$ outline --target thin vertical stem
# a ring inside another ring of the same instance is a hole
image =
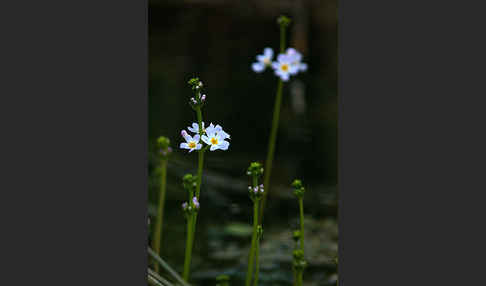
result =
[[[165,201],[166,187],[167,160],[168,159],[161,159],[161,185],[159,197],[159,201],[158,210],[155,229],[153,240],[153,248],[157,255],[160,255],[160,246],[162,237],[163,219]],[[156,262],[153,269],[158,273],[159,271],[159,266]]]
[[[257,286],[258,285],[259,267],[259,259],[260,241],[261,237],[257,237],[256,243],[255,256],[256,265],[255,266],[255,273],[253,286]]]
[[[258,218],[258,200],[254,200],[254,210],[253,225],[253,229],[251,245],[249,256],[248,267],[245,284],[246,286],[250,286],[252,278],[255,249],[256,238],[257,234]],[[254,186],[256,185],[255,183]]]
[[[267,196],[270,190],[270,180],[275,147],[276,141],[277,132],[279,123],[279,117],[281,106],[282,95],[283,87],[283,81],[279,78],[278,83],[277,90],[273,113],[272,126],[269,139],[267,156],[265,164],[264,186],[266,191],[263,196],[261,204],[260,216],[260,224],[262,223],[264,210],[265,205]],[[280,53],[284,53],[285,49],[286,39],[286,29],[285,25],[280,25]]]
[[[194,215],[192,215],[188,218],[187,225],[187,237],[186,242],[185,257],[184,264],[183,277],[184,281],[188,282],[190,269],[190,265],[192,253],[192,242],[193,238],[192,227],[192,223]]]
[[[183,277],[186,282],[190,281],[189,280],[190,269],[192,254],[195,232],[196,232],[197,212],[195,212],[191,217],[188,223],[188,234],[190,234],[186,243],[186,252],[184,264],[184,268]],[[202,176],[205,148],[198,150],[198,168],[197,175],[196,192],[195,196],[199,201],[201,183],[202,181]],[[201,108],[197,106],[196,112],[198,123],[199,131],[199,135],[202,136],[204,132],[202,126],[202,115]],[[192,198],[189,199],[192,200]]]
[[[299,198],[299,202],[300,218],[300,230],[301,234],[300,241],[300,247],[303,252],[304,250],[304,220],[303,203],[303,198]]]
[[[296,285],[298,286],[302,286],[303,282],[303,270],[299,270],[297,274],[297,281]]]

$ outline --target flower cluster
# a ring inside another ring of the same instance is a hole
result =
[[[248,186],[248,189],[250,197],[253,200],[258,200],[262,197],[264,192],[264,188],[263,184],[258,185],[260,186],[251,187],[253,186]]]
[[[264,71],[267,67],[271,67],[274,71],[274,73],[284,81],[288,81],[291,75],[295,75],[299,73],[307,70],[307,64],[302,62],[302,54],[293,48],[288,48],[285,53],[282,53],[277,56],[276,61],[272,62],[274,51],[268,47],[264,49],[263,54],[256,56],[257,62],[253,63],[252,66],[253,71],[260,73]]]
[[[264,170],[261,164],[257,162],[252,162],[248,168],[247,171],[247,175],[252,176],[257,176],[257,177],[262,175],[264,171]]]
[[[188,202],[186,202],[182,203],[182,208],[186,216],[187,217],[198,211],[200,207],[200,205],[197,199],[197,197],[193,197],[193,199]]]
[[[190,153],[195,150],[200,150],[202,147],[201,141],[205,143],[209,146],[210,151],[221,150],[227,150],[230,143],[225,139],[231,139],[229,134],[224,131],[220,125],[215,126],[212,122],[206,129],[204,123],[202,121],[202,131],[199,130],[199,125],[196,123],[192,123],[192,127],[187,127],[190,132],[197,133],[193,136],[191,136],[184,130],[180,131],[182,136],[186,142],[181,143],[180,146],[181,149],[188,149]]]
[[[298,249],[293,251],[293,267],[297,270],[303,270],[307,265],[307,263],[304,258],[304,252],[300,249]]]
[[[183,178],[183,185],[184,189],[191,193],[193,192],[197,185],[197,176],[193,176],[192,174],[185,174]]]
[[[294,188],[294,196],[295,194],[298,198],[302,198],[303,197],[305,193],[305,189],[302,184],[301,180],[295,179],[291,186]]]
[[[198,78],[193,78],[188,81],[188,82],[195,94],[195,96],[190,98],[190,102],[189,103],[193,109],[199,108],[203,106],[206,100],[206,95],[202,94],[202,90],[203,84]]]
[[[157,147],[162,158],[163,159],[167,159],[170,154],[172,153],[172,148],[168,145],[170,145],[170,140],[166,137],[162,136],[157,139]]]

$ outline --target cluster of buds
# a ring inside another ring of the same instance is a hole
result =
[[[197,197],[193,197],[193,198],[191,201],[182,203],[182,209],[186,217],[187,218],[191,216],[199,210],[200,206],[199,201],[198,203]]]
[[[305,193],[305,189],[302,184],[301,180],[296,179],[291,185],[294,189],[294,195],[298,197],[298,198],[302,198],[303,197]]]
[[[264,188],[263,184],[258,185],[260,186],[251,187],[253,186],[248,186],[249,195],[252,200],[253,201],[258,200],[262,197],[264,192]]]
[[[188,83],[191,87],[195,95],[195,96],[191,98],[189,103],[193,109],[197,108],[198,107],[202,107],[204,104],[206,99],[206,95],[202,94],[202,90],[203,84],[198,78],[193,78],[188,81]]]
[[[183,185],[184,189],[188,191],[191,195],[192,194],[197,185],[197,176],[193,176],[192,174],[187,174],[183,176]]]
[[[229,286],[229,276],[224,274],[220,274],[222,275],[218,275],[216,278],[217,283],[216,286]]]
[[[287,17],[282,15],[283,16],[281,16],[277,19],[277,23],[281,26],[283,27],[287,27],[291,22],[290,18]]]
[[[293,233],[293,240],[297,243],[298,243],[301,237],[301,233],[300,230],[295,230]]]
[[[261,225],[258,225],[257,228],[257,232],[256,230],[257,235],[257,239],[261,240],[263,236],[263,229]]]
[[[162,158],[163,159],[167,159],[172,152],[172,148],[168,145],[170,145],[170,140],[166,137],[162,136],[157,139],[157,147]]]
[[[299,271],[303,271],[303,270],[307,265],[307,263],[304,258],[304,253],[302,250],[298,249],[293,251],[293,266],[295,270]]]
[[[257,162],[252,162],[248,168],[247,171],[247,175],[249,176],[258,177],[262,175],[264,170],[261,164]]]

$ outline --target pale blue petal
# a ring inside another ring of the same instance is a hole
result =
[[[183,149],[189,149],[189,147],[187,143],[180,143],[180,148]]]
[[[201,138],[203,142],[209,145],[210,143],[209,142],[209,138],[205,135],[204,134]]]
[[[210,151],[213,151],[218,149],[218,146],[217,145],[213,145],[210,147]]]
[[[227,150],[230,144],[230,143],[226,141],[222,141],[219,145],[219,148],[222,150]]]
[[[289,57],[288,55],[284,54],[279,54],[277,57],[277,61],[281,63],[283,62],[287,63],[290,62]]]
[[[200,136],[201,135],[197,134],[195,135],[194,135],[193,139],[195,142],[199,142]]]
[[[288,81],[289,79],[289,74],[287,73],[282,73],[281,76],[280,76],[283,81]]]
[[[192,137],[189,135],[187,133],[184,137],[184,138],[186,141],[187,142],[192,141]]]
[[[255,72],[259,73],[263,71],[265,67],[266,66],[262,63],[260,62],[256,62],[258,63],[253,63],[252,66],[252,70]]]
[[[263,62],[265,60],[266,56],[264,55],[257,55],[256,58],[258,62]]]
[[[306,63],[301,63],[299,66],[300,71],[307,71],[308,66],[307,65]]]
[[[273,49],[269,48],[270,47],[266,47],[264,50],[264,55],[270,59],[274,58],[273,57]]]
[[[299,65],[290,65],[289,73],[293,75],[297,74],[299,71]]]
[[[272,62],[272,68],[276,70],[279,68],[280,64],[277,62]]]
[[[202,148],[202,144],[197,144],[196,146],[196,150],[200,150]]]

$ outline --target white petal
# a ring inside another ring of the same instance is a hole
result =
[[[288,62],[286,63],[290,62],[289,57],[288,55],[284,54],[279,54],[277,57],[277,61],[281,63],[284,62]]]
[[[218,132],[222,131],[222,128],[219,124],[215,126],[215,131],[219,131]]]
[[[200,136],[201,135],[197,134],[195,135],[194,135],[193,139],[196,143],[199,142]]]
[[[213,145],[210,147],[210,151],[213,151],[219,149],[217,145]]]
[[[280,76],[283,81],[288,81],[289,79],[289,74],[287,73],[282,73],[281,76]]]
[[[258,62],[263,62],[265,60],[266,56],[264,55],[257,55],[256,58]]]
[[[272,62],[272,68],[276,70],[279,69],[280,64],[277,62]]]
[[[273,58],[273,49],[272,49],[268,47],[267,46],[264,50],[264,55],[269,58],[271,58],[269,59]]]
[[[189,150],[189,153],[195,150],[192,148]]]
[[[184,137],[184,139],[187,141],[185,142],[189,142],[192,141],[192,137],[190,135],[186,134]]]
[[[290,54],[295,54],[297,51],[293,48],[288,48],[286,51],[287,54],[292,55]]]
[[[205,135],[204,134],[201,138],[202,141],[207,144],[210,145],[209,138]]]
[[[196,146],[196,150],[200,150],[202,148],[202,144],[197,144]]]
[[[187,127],[188,130],[194,133],[197,133],[197,129],[195,129],[191,127]]]
[[[307,71],[308,66],[307,65],[306,63],[301,63],[299,66],[300,71]]]
[[[252,66],[252,70],[255,72],[259,73],[263,71],[265,67],[266,66],[262,63],[260,62],[256,62],[258,63],[253,63]]]
[[[187,143],[180,143],[180,148],[183,149],[190,149]]]
[[[294,75],[298,73],[299,71],[299,66],[297,65],[291,65],[289,71],[290,74]]]
[[[222,150],[227,150],[229,146],[230,143],[226,141],[222,141],[219,145],[219,148]]]
[[[222,130],[220,131],[221,137],[223,140],[226,139],[230,139],[230,135],[224,131]]]

